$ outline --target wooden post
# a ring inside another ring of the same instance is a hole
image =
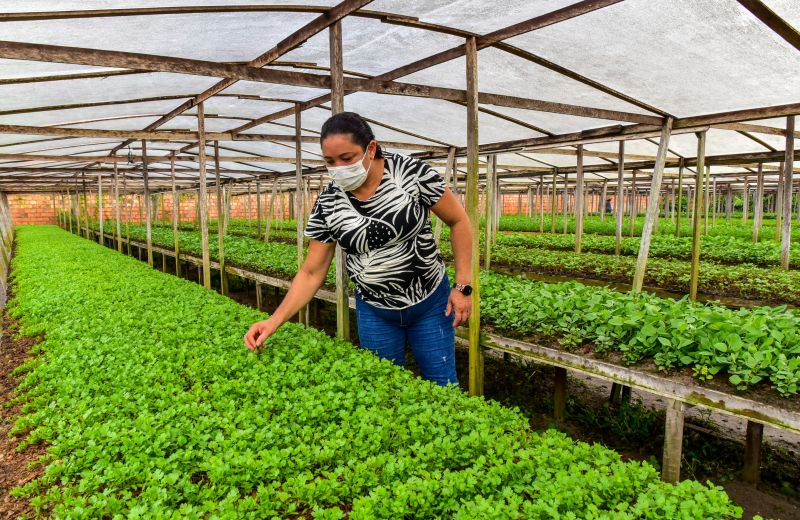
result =
[[[553,398],[554,402],[554,411],[553,415],[556,423],[563,423],[566,417],[567,385],[567,370],[562,367],[554,367],[554,394]]]
[[[743,208],[742,223],[746,225],[748,220],[749,202],[749,180],[748,176],[744,176],[743,199]]]
[[[117,162],[113,162],[113,169],[114,190],[115,210],[116,234],[117,249],[119,253],[123,252],[122,246],[121,225],[121,214],[120,201],[119,184]]]
[[[683,182],[684,162],[682,158],[679,161],[679,170],[677,192],[677,211],[675,219],[675,236],[680,238],[681,230],[682,202],[683,190]]]
[[[733,198],[732,187],[730,183],[728,183],[726,194],[725,217],[726,221],[729,221],[732,215],[733,205]]]
[[[127,206],[127,210],[125,223],[126,243],[126,248],[128,256],[132,256],[131,244],[130,239],[130,221],[132,220],[133,202],[132,197],[129,193],[125,198]],[[126,190],[126,186],[127,178],[123,176],[123,192],[127,191]]]
[[[584,205],[585,203],[583,161],[583,145],[577,145],[576,161],[576,178],[575,201],[575,214],[576,218],[575,229],[575,253],[581,253],[581,242],[583,230],[584,215],[585,211]]]
[[[608,181],[604,180],[602,184],[602,193],[601,197],[599,210],[600,214],[600,220],[603,221],[605,220],[606,208],[607,195],[608,195],[607,189]]]
[[[526,216],[531,220],[533,216],[533,206],[535,197],[538,198],[538,191],[541,185],[537,184],[536,189],[536,197],[534,194],[534,189],[532,184],[527,187],[526,212]]]
[[[344,111],[344,103],[343,99],[344,93],[343,66],[342,41],[342,29],[341,22],[337,21],[329,27],[330,76],[331,80],[331,111],[333,115]],[[337,317],[337,337],[346,340],[350,340],[349,305],[349,281],[346,269],[346,252],[337,244],[335,253],[336,269],[336,295]]]
[[[444,183],[447,187],[450,183],[451,175],[455,175],[455,157],[456,147],[450,147],[446,164],[444,178]],[[440,218],[437,218],[435,226],[434,235],[436,243],[438,244],[440,239],[442,227],[442,222]]]
[[[669,483],[677,483],[680,479],[680,470],[682,454],[682,446],[685,404],[681,401],[668,398],[666,410],[665,431],[665,438],[662,462],[662,480]]]
[[[764,196],[764,186],[763,163],[759,163],[757,167],[757,172],[756,191],[754,205],[753,234],[753,242],[756,243],[759,241],[759,233],[763,218]]]
[[[206,289],[211,289],[211,277],[208,226],[207,193],[206,162],[206,146],[204,116],[204,105],[202,102],[197,105],[198,141],[198,156],[199,186],[198,209],[201,234],[201,240],[203,272],[203,284]]]
[[[181,277],[180,246],[179,228],[180,208],[179,197],[177,193],[175,170],[175,157],[173,154],[170,158],[171,181],[172,185],[173,213],[172,217],[173,225],[174,250],[175,256],[175,271],[176,276]]]
[[[220,158],[218,141],[214,141],[214,151],[215,173],[216,188],[217,210],[218,257],[220,277],[220,292],[224,295],[228,295],[228,287],[224,247],[224,241],[225,231],[224,227],[225,221],[224,215],[225,211],[225,201],[220,174]]]
[[[742,480],[747,483],[753,484],[757,484],[760,479],[761,451],[763,435],[763,424],[751,421],[747,422],[745,453],[744,456],[744,465],[742,473]]]
[[[273,178],[270,200],[269,199],[268,211],[265,226],[265,230],[264,239],[265,243],[269,242],[275,202],[277,195],[277,189],[278,177],[276,174]]]
[[[543,234],[544,228],[544,205],[545,195],[544,191],[545,189],[543,177],[539,181],[539,194],[538,198],[540,222],[539,225],[539,232]]]
[[[567,234],[568,230],[569,201],[568,182],[568,177],[565,173],[564,178],[564,188],[562,194],[562,207],[563,225],[562,234]]]
[[[669,140],[673,121],[673,117],[668,117],[662,131],[655,163],[653,176],[651,182],[651,190],[649,200],[647,205],[645,218],[633,282],[633,292],[640,292],[642,288],[649,250],[650,241],[655,218],[655,214],[658,210],[658,189],[661,185]]]
[[[706,165],[707,171],[705,172],[704,189],[703,191],[699,191],[698,193],[702,193],[703,201],[704,227],[703,234],[706,235],[708,234],[709,222],[709,208],[712,206],[709,204],[710,198],[710,180],[711,174],[710,169],[710,165]],[[700,173],[698,169],[698,176]]]
[[[82,172],[82,182],[83,204],[83,212],[85,231],[85,238],[90,239],[89,217],[87,195],[85,176],[85,172]]]
[[[706,202],[710,208],[712,213],[712,227],[716,226],[717,212],[717,192],[717,180],[715,177],[712,182],[711,200],[710,205],[708,199]]]
[[[471,272],[473,290],[472,299],[472,309],[469,321],[469,394],[474,396],[483,394],[483,381],[484,359],[480,344],[480,277],[479,238],[480,230],[478,208],[478,90],[477,44],[475,36],[466,38],[466,78],[467,100],[467,169],[466,192],[466,210],[472,226],[472,245]]]
[[[99,231],[98,240],[99,244],[104,245],[104,230],[103,207],[102,178],[101,173],[97,175],[98,182],[98,205],[99,227]]]
[[[557,195],[557,167],[554,171],[552,179],[551,198],[551,233],[555,233],[556,229]]]
[[[146,228],[147,261],[149,266],[153,268],[153,255],[151,229],[151,199],[149,187],[147,157],[146,140],[142,140],[143,179],[144,183],[144,193]]]
[[[781,243],[782,231],[783,208],[785,184],[785,172],[784,174],[785,163],[781,162],[779,167],[777,191],[774,198],[774,210],[776,223],[775,240]]]
[[[621,242],[624,213],[624,197],[623,193],[624,187],[624,182],[623,178],[624,172],[624,160],[625,140],[619,140],[617,182],[617,186],[615,206],[616,227],[615,228],[615,255],[618,256],[621,254]]]
[[[693,223],[692,246],[692,253],[690,271],[690,299],[696,301],[699,275],[699,263],[701,246],[700,229],[700,219],[696,218]],[[696,134],[698,139],[697,148],[697,163],[696,190],[699,193],[703,186],[704,181],[703,174],[705,171],[705,154],[706,132],[700,132]],[[695,214],[700,215],[703,210],[703,197],[696,197],[694,207]]]
[[[486,206],[485,233],[485,247],[484,268],[488,270],[491,266],[491,255],[494,233],[495,217],[495,204],[497,200],[495,192],[496,184],[494,179],[496,172],[494,166],[495,156],[488,156],[486,164],[486,183],[485,202]]]
[[[636,182],[637,178],[637,170],[634,169],[632,173],[632,179],[630,195],[630,220],[629,233],[630,237],[635,237],[635,227],[636,217],[638,216],[637,197],[637,186]]]
[[[786,141],[784,167],[784,194],[782,224],[781,255],[781,266],[785,269],[789,269],[790,260],[792,209],[793,175],[794,153],[794,147],[795,115],[787,116],[786,123]]]
[[[294,126],[295,134],[295,171],[296,189],[295,193],[296,201],[296,230],[297,268],[299,273],[304,261],[304,238],[303,240],[305,210],[303,192],[302,163],[302,152],[301,109],[299,103],[295,103],[295,122]],[[298,311],[298,321],[302,324],[306,322],[308,313],[308,306],[305,306]]]
[[[256,194],[256,208],[257,230],[257,237],[259,240],[262,236],[262,211],[261,188],[260,180],[256,180],[255,184]]]

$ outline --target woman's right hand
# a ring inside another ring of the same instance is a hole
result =
[[[247,348],[254,352],[260,350],[264,341],[274,333],[277,330],[278,326],[271,318],[269,319],[257,322],[252,325],[244,337],[244,341]]]

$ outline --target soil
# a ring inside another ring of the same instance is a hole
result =
[[[34,516],[34,511],[27,500],[14,498],[9,494],[12,489],[28,482],[41,475],[43,468],[29,469],[29,465],[46,452],[46,446],[40,445],[30,446],[21,453],[16,450],[21,437],[9,437],[8,433],[13,428],[15,420],[20,414],[20,403],[9,407],[9,403],[16,395],[15,391],[19,378],[12,376],[12,371],[30,357],[29,350],[38,342],[37,338],[25,338],[15,339],[13,335],[16,328],[16,322],[3,309],[2,318],[2,337],[0,337],[0,520]]]

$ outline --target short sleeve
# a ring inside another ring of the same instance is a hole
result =
[[[319,196],[312,210],[306,227],[304,231],[305,236],[324,243],[330,243],[336,241],[328,226],[324,209],[323,199]]]
[[[443,177],[434,169],[424,162],[419,161],[419,167],[417,181],[419,188],[419,200],[422,205],[429,208],[436,204],[445,192],[446,186]]]

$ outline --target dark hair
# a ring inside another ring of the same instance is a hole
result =
[[[343,134],[347,134],[351,135],[353,142],[362,147],[365,151],[372,140],[376,140],[374,134],[368,122],[361,116],[354,112],[340,112],[326,120],[322,127],[320,135],[320,144],[327,137],[331,135]],[[382,158],[383,156],[380,145],[377,146],[375,158]]]

